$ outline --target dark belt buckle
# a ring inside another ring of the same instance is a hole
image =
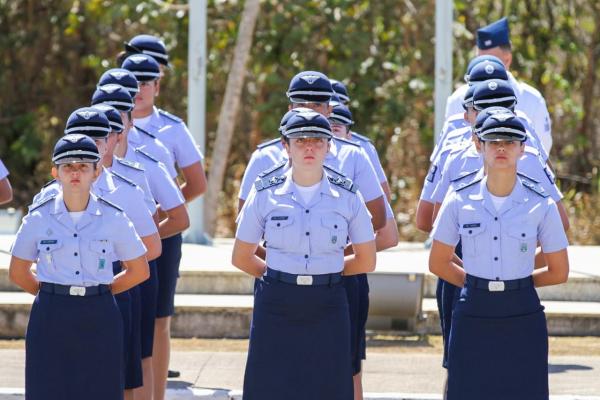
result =
[[[74,296],[85,296],[86,292],[86,287],[78,286],[70,286],[69,291],[69,295]]]
[[[313,277],[310,275],[297,275],[296,280],[296,284],[299,285],[312,285],[313,283]]]
[[[489,281],[488,284],[488,290],[491,292],[500,292],[505,290],[505,283],[502,281]]]

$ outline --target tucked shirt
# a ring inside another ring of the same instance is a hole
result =
[[[304,204],[291,175],[292,170],[288,170],[282,177],[284,181],[277,185],[260,190],[252,190],[237,219],[236,238],[249,243],[258,243],[264,238],[266,242],[266,263],[271,268],[293,274],[309,274],[314,275],[339,272],[343,270],[344,262],[344,251],[348,238],[353,243],[358,244],[374,240],[371,217],[360,194],[352,192],[331,183],[325,173],[321,181],[319,191],[308,204]]]
[[[10,254],[14,256],[37,263],[36,273],[39,281],[66,285],[91,286],[102,284],[110,284],[113,280],[112,260],[128,261],[144,255],[146,249],[131,222],[124,213],[98,199],[92,193],[85,211],[79,222],[74,223],[63,201],[62,193],[58,193],[32,209],[24,218],[15,238]]]
[[[538,241],[544,253],[556,252],[567,248],[568,242],[556,204],[550,197],[545,197],[528,187],[518,177],[512,192],[497,212],[486,186],[487,179],[484,177],[471,185],[451,193],[442,205],[431,234],[433,239],[454,247],[461,239],[463,255],[463,266],[467,274],[491,280],[508,280],[524,278],[532,274],[534,267],[535,252]]]

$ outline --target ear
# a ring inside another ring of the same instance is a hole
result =
[[[512,63],[512,52],[508,51],[505,51],[504,53],[503,60],[502,60],[507,70],[510,70],[510,67]]]
[[[160,92],[160,85],[161,79],[159,79],[155,81],[155,92],[154,96],[157,97],[159,96]]]
[[[51,170],[51,175],[53,178],[58,180],[58,168],[55,166],[53,166]]]

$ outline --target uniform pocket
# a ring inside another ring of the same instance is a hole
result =
[[[294,228],[294,219],[292,215],[273,215],[266,221],[265,228],[265,232],[264,237],[266,241],[266,246],[269,248],[273,248],[282,249],[287,241],[288,241],[293,237],[292,232]]]
[[[531,224],[519,224],[511,226],[508,230],[509,244],[508,242],[510,252],[524,258],[524,261],[529,261],[534,262],[535,252],[537,245],[537,227]]]
[[[485,235],[482,234],[485,232],[485,224],[481,222],[482,223],[469,223],[463,224],[459,229],[459,233],[461,237],[462,243],[462,249],[463,255],[471,256],[472,257],[481,252],[484,251],[485,245]]]
[[[111,242],[107,240],[91,240],[89,247],[96,259],[97,265],[97,270],[102,270],[108,267],[112,268],[113,254],[113,247]]]
[[[325,233],[324,241],[323,245],[331,249],[344,249],[347,243],[348,233],[347,221],[343,217],[335,215],[321,216],[321,225]]]
[[[55,267],[55,262],[56,254],[57,250],[62,247],[62,241],[57,239],[45,239],[39,241],[37,247],[39,255],[39,262],[50,267]]]

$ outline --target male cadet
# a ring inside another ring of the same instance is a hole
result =
[[[166,213],[167,218],[161,220],[159,224],[159,231],[162,241],[162,253],[157,262],[156,268],[150,267],[151,276],[149,281],[157,282],[156,291],[148,290],[146,303],[152,304],[151,296],[153,292],[156,299],[154,332],[152,336],[152,344],[149,349],[143,350],[143,365],[145,381],[143,390],[149,394],[156,385],[149,386],[154,380],[156,384],[155,358],[168,359],[168,348],[166,353],[156,354],[156,336],[163,331],[162,327],[169,324],[170,318],[161,315],[174,312],[174,300],[177,268],[161,266],[159,262],[165,253],[173,254],[172,247],[165,246],[165,239],[173,237],[181,238],[180,233],[189,227],[189,218],[182,193],[170,174],[162,163],[139,148],[133,148],[127,138],[131,125],[131,112],[134,106],[134,102],[129,92],[119,85],[119,89],[107,91],[99,87],[94,95],[93,104],[104,103],[112,105],[121,111],[125,128],[116,147],[115,154],[131,162],[141,164],[145,170],[152,196],[158,204],[162,212]],[[164,382],[160,387],[166,386],[166,370],[159,377],[160,382]],[[144,302],[144,291],[142,291],[142,299]],[[164,397],[164,388],[162,392]]]
[[[0,204],[4,204],[10,202],[12,199],[12,188],[9,181],[8,177],[9,173],[2,161],[0,159]]]
[[[545,150],[549,154],[552,146],[551,123],[545,100],[539,91],[524,82],[516,80],[513,75],[509,72],[509,81],[515,90],[518,101],[518,108],[526,114],[532,121],[534,130],[540,138]],[[480,29],[477,32],[477,55],[493,55],[502,60],[508,71],[512,62],[512,48],[510,40],[509,25],[506,17]],[[461,106],[461,102],[467,89],[466,85],[462,85],[448,98],[445,116],[446,118],[460,111]]]
[[[154,136],[162,142],[170,153],[174,169],[178,167],[185,182],[179,186],[187,203],[204,194],[207,186],[206,178],[202,163],[203,157],[195,141],[183,120],[176,116],[155,106],[155,99],[160,95],[160,85],[165,69],[170,67],[169,56],[165,45],[162,40],[154,36],[146,34],[136,36],[125,44],[125,52],[130,55],[140,54],[152,58],[157,63],[160,73],[158,79],[140,81],[140,91],[135,99],[136,105],[133,111],[134,124],[138,130]],[[163,349],[157,354],[164,354],[168,349],[170,338],[170,316],[163,313],[159,316],[157,328],[156,344],[158,348]],[[178,272],[180,259],[176,257],[167,258],[169,254],[168,250],[158,263],[168,263],[171,267],[175,265]],[[168,358],[164,359],[157,357],[154,362],[157,369],[156,373],[158,377],[162,376],[162,369],[168,367]],[[156,381],[155,396],[162,397],[164,390],[163,385]],[[166,247],[177,247],[176,241],[182,237],[173,237],[166,240]],[[168,371],[168,376],[179,376],[173,371]],[[180,254],[180,250],[170,253],[175,256]]]

